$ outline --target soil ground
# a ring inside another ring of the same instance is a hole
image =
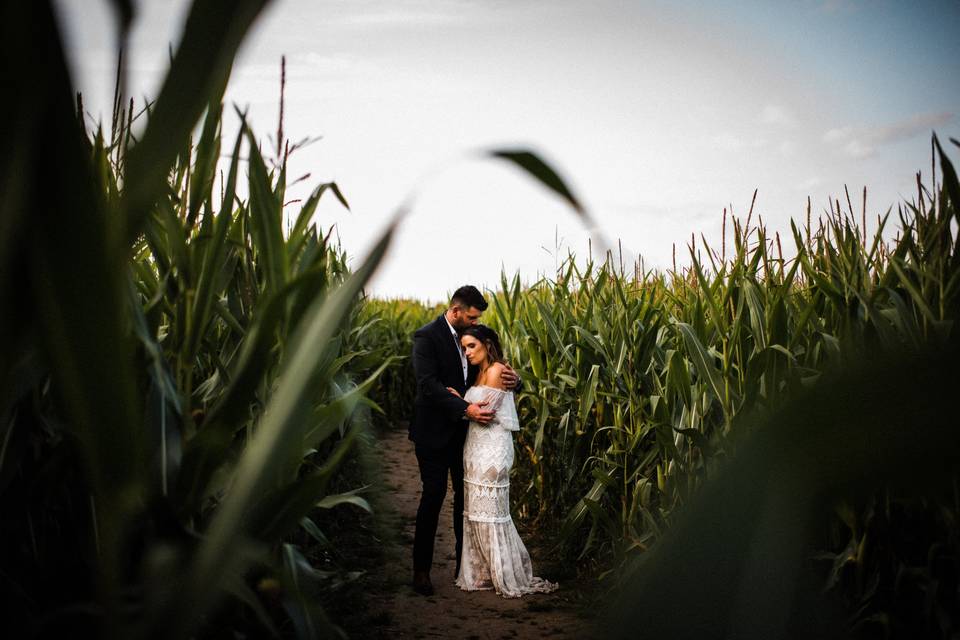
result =
[[[344,627],[352,637],[379,638],[464,638],[469,640],[543,638],[595,638],[589,615],[591,579],[577,578],[574,573],[549,559],[537,543],[538,536],[517,523],[533,560],[535,574],[560,582],[560,588],[552,594],[534,594],[518,599],[504,599],[492,591],[464,592],[454,585],[455,556],[452,523],[452,490],[448,489],[446,503],[440,517],[431,577],[436,593],[425,598],[410,588],[412,544],[420,489],[419,474],[413,448],[405,429],[395,429],[382,434],[378,445],[383,485],[381,512],[385,514],[380,526],[396,533],[391,536],[380,536],[385,548],[378,566],[368,568],[368,580],[364,580],[363,614]]]

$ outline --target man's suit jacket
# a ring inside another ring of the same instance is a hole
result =
[[[417,445],[432,448],[441,448],[455,438],[462,442],[465,438],[469,422],[462,417],[469,403],[447,391],[447,386],[455,389],[463,396],[478,374],[478,366],[468,365],[467,382],[464,382],[462,365],[455,340],[443,315],[414,332],[412,362],[416,378],[417,389],[409,436]]]

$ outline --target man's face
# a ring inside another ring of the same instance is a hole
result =
[[[477,324],[483,312],[472,306],[465,308],[458,306],[452,307],[453,313],[453,320],[451,323],[454,329],[460,332],[469,327]]]

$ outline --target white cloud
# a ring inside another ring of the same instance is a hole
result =
[[[749,149],[760,149],[766,145],[766,141],[761,138],[745,138],[728,131],[713,136],[712,141],[716,147],[724,151],[731,152],[738,152]]]
[[[854,158],[864,158],[874,155],[879,146],[909,139],[922,134],[928,133],[951,122],[955,114],[948,112],[932,113],[918,114],[899,121],[879,126],[859,128],[848,126],[830,129],[823,136],[824,141],[832,145],[838,145],[845,154]]]
[[[288,74],[298,74],[308,78],[313,81],[327,79],[353,79],[380,74],[383,69],[382,65],[378,65],[375,60],[371,58],[363,59],[356,55],[344,52],[320,53],[313,51],[309,51],[288,56],[287,69]]]
[[[406,11],[389,9],[374,13],[362,13],[343,18],[341,23],[379,27],[390,26],[435,26],[453,23],[461,20],[458,16],[447,13],[424,11]]]
[[[773,104],[767,104],[763,109],[759,118],[763,124],[775,125],[789,127],[795,126],[798,121],[791,111],[781,105]]]
[[[859,159],[868,157],[874,154],[876,150],[875,146],[863,141],[859,139],[854,139],[843,146],[843,151],[852,158]]]
[[[344,26],[354,26],[378,28],[407,27],[432,27],[466,22],[476,17],[483,6],[461,0],[405,0],[399,1],[367,0],[362,2],[344,2],[334,11],[330,12],[329,23]]]
[[[625,201],[608,203],[602,207],[604,213],[602,217],[615,222],[631,222],[641,218],[646,221],[662,219],[666,217],[687,222],[697,222],[716,219],[719,214],[717,204],[706,200],[691,200],[687,201],[672,201],[668,203],[658,202],[629,202]]]
[[[736,152],[741,150],[744,145],[742,139],[729,132],[725,132],[714,136],[712,140],[714,144],[722,150]]]
[[[356,56],[336,53],[332,54],[322,54],[312,51],[311,51],[291,57],[291,64],[296,63],[316,68],[322,71],[337,72],[349,72],[353,71],[360,65],[360,61]]]
[[[269,64],[265,63],[251,63],[243,64],[237,67],[233,74],[233,78],[248,80],[264,80],[275,81],[279,92],[280,74],[280,63],[278,62]],[[277,97],[280,97],[278,92]]]
[[[942,112],[929,114],[918,114],[910,118],[885,126],[875,128],[869,132],[872,139],[879,144],[908,139],[920,134],[927,133],[936,128],[944,126],[953,119],[954,114],[949,112]]]
[[[847,127],[834,128],[827,131],[823,136],[823,140],[828,143],[836,143],[846,139],[851,135],[853,131],[852,127],[847,126]]]
[[[790,140],[784,140],[779,143],[777,148],[778,152],[783,156],[787,157],[794,156],[797,151],[797,145],[794,141]]]

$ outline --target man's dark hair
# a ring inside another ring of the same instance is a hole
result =
[[[485,311],[489,305],[479,290],[475,287],[471,285],[466,285],[457,289],[454,293],[451,299],[451,306],[458,306],[464,309],[473,307],[480,311]]]

